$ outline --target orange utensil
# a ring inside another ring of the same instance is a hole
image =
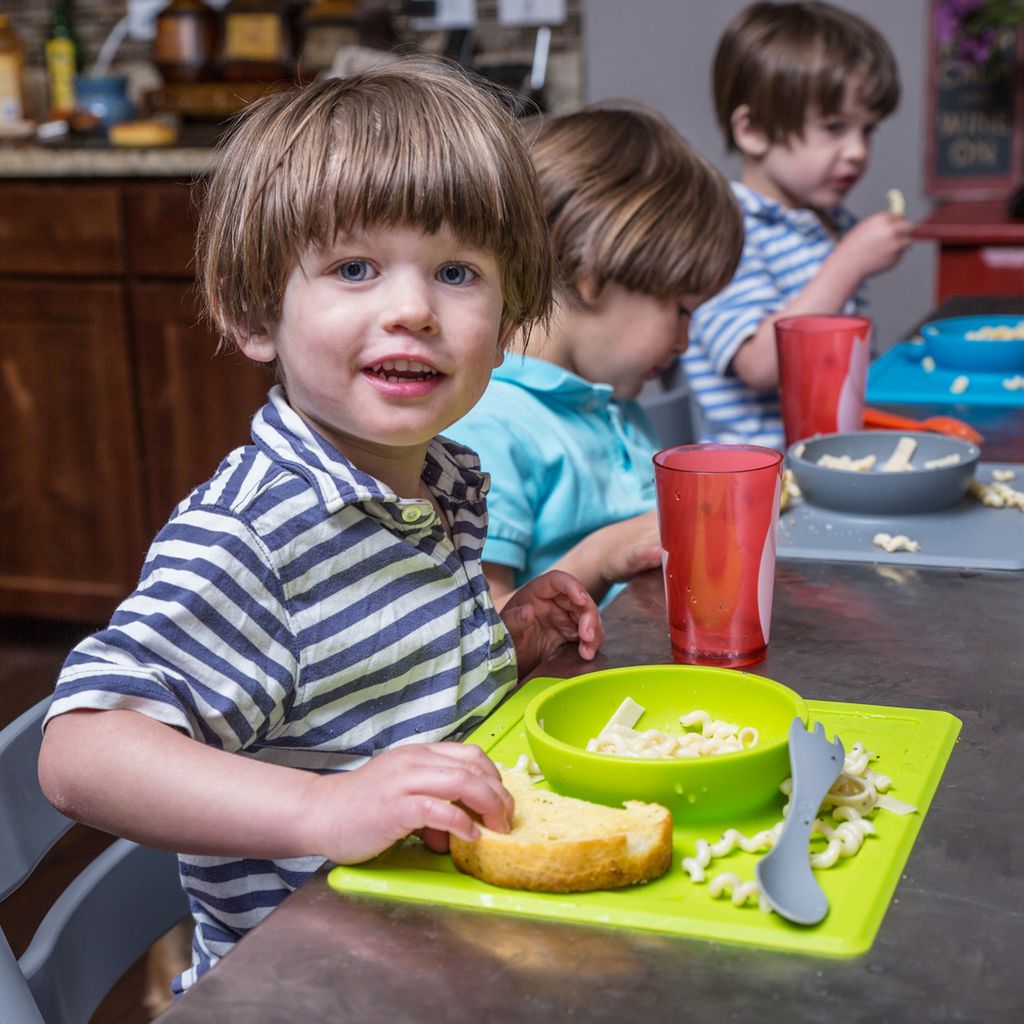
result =
[[[940,415],[917,420],[871,408],[864,408],[864,427],[876,427],[896,429],[924,430],[941,433],[979,445],[984,441],[983,435],[967,423],[954,417]]]

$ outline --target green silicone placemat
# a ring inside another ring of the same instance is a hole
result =
[[[753,905],[734,907],[728,898],[711,899],[707,884],[693,884],[680,866],[682,857],[692,855],[698,837],[714,843],[726,827],[736,827],[748,835],[777,821],[784,799],[780,794],[777,805],[742,819],[692,826],[680,821],[674,829],[674,863],[665,876],[651,883],[622,890],[563,895],[500,889],[458,872],[448,856],[433,854],[412,838],[364,865],[333,867],[327,881],[335,890],[584,923],[633,928],[833,957],[848,957],[866,953],[875,938],[961,727],[960,721],[947,712],[808,700],[811,719],[822,721],[829,736],[839,734],[848,749],[858,739],[879,756],[873,767],[893,779],[892,795],[917,806],[917,813],[903,817],[879,809],[872,814],[877,834],[868,836],[857,855],[815,873],[830,903],[830,913],[820,925],[809,928],[794,925]],[[537,692],[561,680],[538,677],[512,696],[469,737],[502,764],[511,765],[529,748],[522,726],[522,711]],[[757,855],[736,851],[710,865],[708,876],[727,870],[752,880]]]

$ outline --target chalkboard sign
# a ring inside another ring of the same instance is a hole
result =
[[[926,192],[933,197],[983,198],[1005,198],[1024,178],[1024,88],[1023,31],[1003,30],[998,38],[996,59],[980,66],[957,57],[950,46],[940,46],[936,35],[933,16],[929,68],[929,109],[925,183]]]

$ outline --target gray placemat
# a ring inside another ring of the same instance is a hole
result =
[[[955,506],[942,511],[909,515],[863,516],[829,510],[798,500],[780,515],[777,554],[778,559],[811,559],[829,561],[850,561],[897,565],[1018,570],[1024,569],[1024,511],[1016,508],[992,508],[969,496]],[[1007,482],[1017,490],[1024,489],[1024,464],[980,462],[975,476],[981,483],[992,483],[994,470],[1014,470],[1015,478]],[[920,544],[917,552],[887,552],[872,543],[877,532],[906,535]]]

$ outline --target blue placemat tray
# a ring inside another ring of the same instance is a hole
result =
[[[1012,391],[1003,387],[1003,380],[1015,376],[1011,373],[956,372],[938,366],[930,373],[923,368],[921,361],[926,352],[923,342],[899,342],[869,366],[867,385],[867,401],[870,405],[888,403],[896,404],[911,403],[941,404],[946,405],[1024,407],[1024,389]],[[956,395],[949,390],[953,382],[960,375],[969,377],[970,384],[966,391]]]

